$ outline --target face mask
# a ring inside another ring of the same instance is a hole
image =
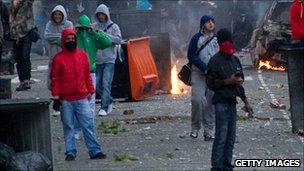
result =
[[[77,45],[78,44],[74,41],[68,41],[70,42],[65,42],[64,44],[65,48],[69,51],[74,51],[76,49]]]

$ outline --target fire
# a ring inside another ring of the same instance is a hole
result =
[[[171,80],[172,88],[170,92],[172,92],[170,93],[175,95],[179,94],[185,94],[188,92],[182,87],[184,86],[182,82],[179,80],[178,76],[177,65],[175,65],[172,67],[171,74]]]
[[[258,69],[260,69],[264,67],[269,70],[284,71],[286,70],[283,66],[277,67],[271,65],[270,62],[271,61],[266,61],[260,60],[259,63]]]

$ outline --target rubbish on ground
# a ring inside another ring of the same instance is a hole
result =
[[[136,155],[126,154],[114,154],[113,156],[115,161],[135,161],[139,160],[139,157],[135,156]]]
[[[271,102],[270,101],[270,106],[271,108],[282,109],[286,109],[286,105],[279,102],[280,101],[274,100]]]

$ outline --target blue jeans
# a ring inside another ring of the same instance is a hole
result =
[[[76,156],[77,151],[76,148],[76,141],[74,136],[75,134],[74,124],[75,119],[78,121],[81,128],[83,132],[85,143],[89,151],[89,154],[91,157],[95,155],[99,152],[101,152],[101,147],[97,140],[96,131],[93,122],[93,117],[88,100],[87,99],[83,99],[81,100],[71,101],[67,101],[63,100],[62,102],[61,111],[61,119],[62,121],[64,134],[66,151],[66,155],[70,154]]]
[[[96,71],[96,82],[97,86],[96,87],[96,91],[100,94],[101,98],[101,109],[102,109],[106,111],[108,110],[108,106],[113,102],[113,99],[111,95],[111,88],[114,75],[115,65],[112,63],[106,63],[104,64],[97,64]]]
[[[95,112],[95,105],[96,107],[95,102],[96,100],[95,99],[96,93],[94,93],[91,97],[90,101],[89,102],[91,111],[92,111],[93,120],[93,124],[94,124]],[[75,133],[79,133],[81,132],[81,128],[79,123],[75,118],[75,123],[74,127],[75,129]],[[95,90],[96,88],[96,78],[95,73],[91,73],[91,77]]]
[[[228,169],[226,170],[232,169],[231,166],[232,157],[236,134],[236,104],[233,103],[229,104],[218,103],[216,104],[215,105],[215,120],[216,118],[215,125],[215,138],[213,144],[211,162],[213,170],[215,170]]]

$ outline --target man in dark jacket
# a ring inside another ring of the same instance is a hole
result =
[[[232,170],[233,166],[231,164],[234,145],[236,133],[236,106],[237,102],[236,97],[240,97],[245,104],[243,109],[251,114],[252,114],[252,109],[247,100],[244,89],[242,85],[244,81],[244,76],[241,64],[238,58],[233,55],[236,51],[232,42],[231,33],[225,29],[220,29],[217,34],[218,43],[220,47],[220,51],[210,59],[207,68],[207,78],[206,80],[208,88],[214,91],[214,95],[212,101],[215,106],[215,139],[213,144],[211,161],[212,163],[212,170]]]
[[[0,17],[1,21],[0,26],[0,64],[1,66],[2,58],[2,48],[4,41],[5,38],[7,33],[8,33],[9,29],[9,14],[8,10],[6,6],[2,1],[3,0],[0,0]]]
[[[16,91],[22,91],[30,89],[31,67],[30,55],[32,43],[34,41],[32,32],[35,27],[34,21],[33,8],[33,4],[34,0],[12,0],[12,5],[10,13],[10,37],[14,42],[13,49],[13,53],[16,63],[17,71],[20,82],[20,85],[16,89]]]

